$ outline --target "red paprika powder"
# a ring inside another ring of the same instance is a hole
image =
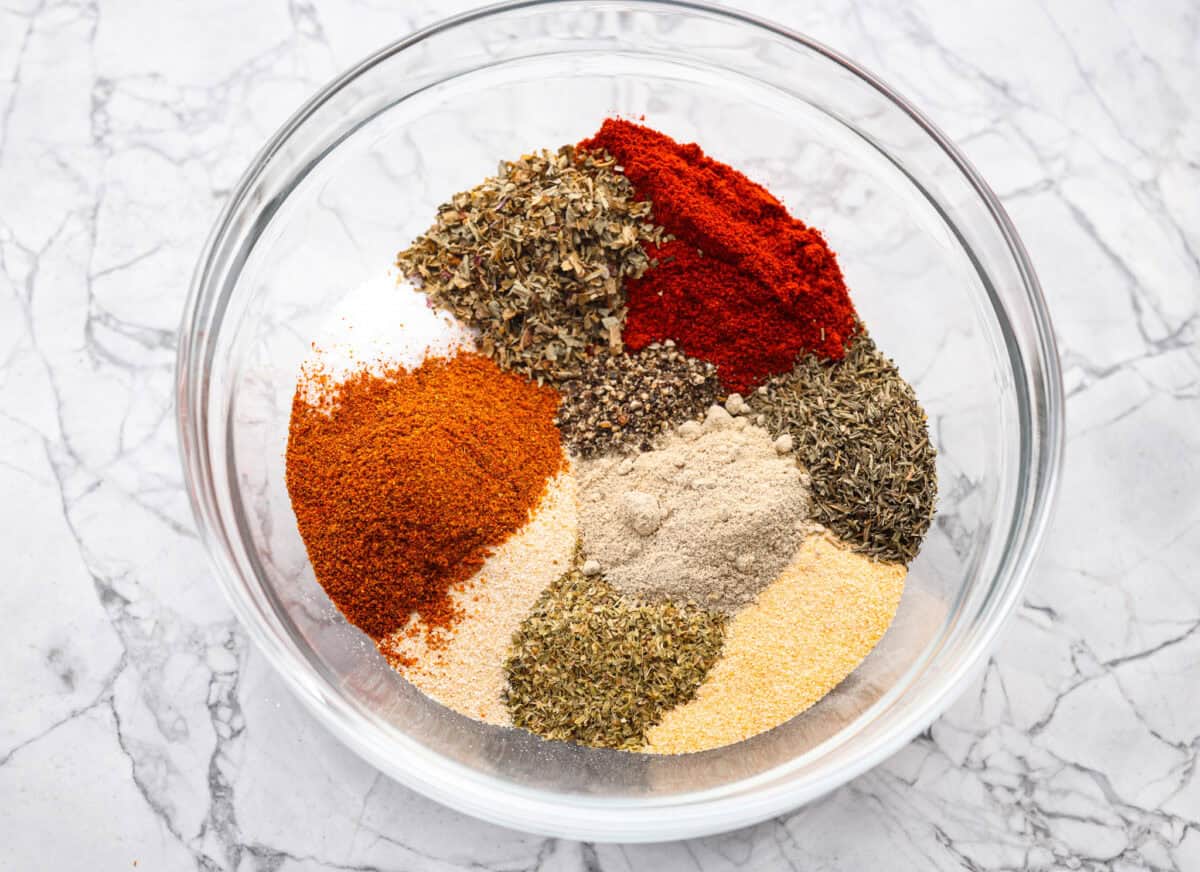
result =
[[[584,149],[604,149],[616,158],[640,197],[652,200],[654,220],[676,238],[662,246],[646,248],[660,263],[637,280],[627,280],[628,314],[622,339],[629,348],[636,351],[653,342],[672,338],[689,354],[714,362],[725,388],[744,392],[776,374],[790,370],[798,357],[808,351],[830,359],[841,359],[856,329],[856,315],[835,257],[820,233],[791,216],[781,202],[761,186],[728,165],[707,157],[696,144],[681,144],[662,133],[626,120],[606,119],[598,133],[578,145]]]

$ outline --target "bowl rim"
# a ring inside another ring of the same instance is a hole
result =
[[[947,136],[899,93],[856,62],[816,40],[766,19],[700,0],[608,0],[590,5],[579,0],[510,0],[481,7],[437,21],[375,51],[324,86],[291,115],[259,151],[233,189],[210,232],[194,270],[181,321],[175,373],[176,423],[181,464],[197,531],[226,598],[242,626],[290,689],[331,733],[383,773],[445,805],[493,823],[550,836],[605,841],[657,841],[710,834],[756,823],[818,798],[887,759],[936,719],[966,689],[1021,597],[1048,526],[1059,483],[1064,441],[1063,389],[1060,364],[1048,308],[1032,264],[1012,222],[997,196]],[[872,737],[844,766],[799,784],[776,784],[749,797],[745,791],[763,785],[793,761],[718,788],[649,799],[571,798],[506,782],[424,748],[422,752],[435,758],[424,770],[398,766],[395,758],[350,727],[358,714],[343,700],[327,694],[317,676],[300,672],[306,662],[266,629],[262,614],[240,592],[241,575],[231,556],[206,455],[203,451],[211,346],[200,359],[194,352],[207,344],[207,336],[198,336],[214,254],[256,181],[282,146],[323,104],[369,69],[433,36],[487,18],[535,8],[608,6],[678,9],[717,17],[789,40],[824,57],[867,84],[910,117],[956,167],[987,209],[1020,275],[1032,323],[1035,370],[1017,390],[1042,398],[1036,469],[1028,472],[1035,487],[1026,512],[1009,534],[1019,547],[1009,548],[994,577],[1008,582],[957,664],[955,673],[941,679],[920,706],[906,713],[883,737]],[[637,814],[637,828],[632,830],[631,811]]]

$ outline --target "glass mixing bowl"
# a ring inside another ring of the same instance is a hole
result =
[[[381,50],[317,94],[271,139],[243,177],[216,225],[195,276],[182,327],[177,384],[181,449],[196,519],[226,594],[247,631],[297,694],[332,732],[385,773],[445,804],[500,824],[557,836],[598,840],[659,840],[717,832],[757,822],[819,796],[883,760],[931,722],[967,682],[1018,598],[1047,518],[1061,453],[1062,417],[1060,374],[1047,313],[1031,265],[1002,207],[967,162],[924,117],[871,75],[821,45],[761,21],[693,3],[593,1],[508,4],[449,20]],[[395,252],[428,226],[439,203],[494,171],[498,159],[581,139],[612,114],[636,117],[739,168],[780,196],[798,217],[822,229],[840,259],[855,302],[878,343],[917,388],[939,453],[940,503],[937,518],[911,573],[895,625],[864,665],[815,708],[766,734],[734,746],[680,757],[657,757],[570,746],[474,722],[433,703],[389,669],[366,638],[342,619],[313,578],[286,494],[283,457],[297,368],[319,323],[343,293],[388,267]]]

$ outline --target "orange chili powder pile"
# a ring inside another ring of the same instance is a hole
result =
[[[347,619],[378,641],[405,626],[414,612],[434,642],[433,630],[450,628],[458,616],[449,597],[450,588],[474,575],[491,551],[524,525],[565,460],[554,421],[558,395],[505,371],[478,354],[462,353],[448,359],[434,357],[412,371],[397,369],[380,376],[363,372],[332,388],[332,404],[318,408],[305,401],[303,383],[294,397],[287,450],[287,485],[300,530],[318,581]]]

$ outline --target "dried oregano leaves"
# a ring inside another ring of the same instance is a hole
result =
[[[515,725],[547,738],[600,747],[634,750],[644,745],[645,731],[671,709],[690,700],[721,652],[726,622],[720,614],[666,602],[647,604],[624,598],[598,576],[587,577],[576,568],[549,586],[514,636],[505,667],[507,682],[505,701]]]
[[[809,355],[790,374],[772,379],[749,398],[749,404],[772,435],[790,434],[797,456],[811,474],[811,516],[859,552],[887,561],[907,563],[914,558],[932,519],[937,495],[935,452],[929,438],[926,417],[911,388],[862,328],[841,362],[823,361]]]
[[[685,421],[701,418],[721,392],[715,365],[686,355],[669,340],[662,344],[653,344],[637,353],[603,353],[583,361],[578,375],[559,384],[561,401],[555,421],[569,449],[583,458],[613,451],[623,453],[650,450],[664,433]]]
[[[624,307],[623,278],[640,277],[650,264],[641,242],[662,242],[662,230],[652,223],[650,202],[635,200],[632,184],[616,169],[614,160],[602,152],[578,152],[570,145],[553,152],[545,151],[500,163],[498,174],[439,207],[436,223],[396,258],[399,270],[422,284],[434,302],[481,332],[481,351],[502,366],[535,378],[556,380],[573,375],[582,359],[600,349],[620,350]]]

